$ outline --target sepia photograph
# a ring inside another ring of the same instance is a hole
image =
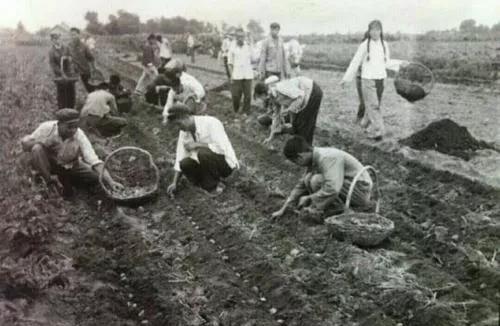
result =
[[[500,0],[253,0],[16,0],[0,2],[0,326],[491,326],[500,326]]]

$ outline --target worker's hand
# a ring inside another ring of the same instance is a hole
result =
[[[198,143],[194,142],[189,142],[184,145],[186,150],[189,151],[193,151],[197,149],[198,147]]]
[[[112,180],[111,179],[110,184],[111,188],[115,191],[122,191],[124,188],[123,184],[122,184],[119,182]]]
[[[282,208],[281,209],[273,213],[272,214],[272,218],[277,218],[282,216],[283,214],[284,216],[285,210],[286,209]]]
[[[161,90],[160,86],[155,86],[155,93],[159,93],[160,89]]]
[[[172,183],[172,184],[168,186],[167,190],[167,194],[171,197],[173,198],[174,195],[177,189],[177,187],[176,183]]]
[[[299,209],[305,207],[309,205],[311,201],[311,197],[309,196],[301,196],[298,203],[298,206],[297,206]]]
[[[400,65],[401,68],[404,68],[408,66],[409,64],[410,66],[410,62],[405,60],[403,60]]]
[[[167,125],[168,121],[167,117],[165,117],[167,116],[163,117],[162,123],[164,126]]]
[[[271,136],[270,136],[263,141],[263,144],[266,146],[270,146],[272,141],[274,137],[272,134]]]
[[[342,81],[338,84],[343,88],[345,88],[345,87],[347,83],[345,80],[340,80]]]

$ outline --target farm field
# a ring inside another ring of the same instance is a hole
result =
[[[7,215],[0,222],[0,231],[11,226],[0,242],[0,325],[255,325],[288,325],[389,326],[460,325],[493,326],[498,324],[498,301],[500,297],[499,259],[496,254],[499,242],[500,206],[498,190],[449,172],[436,170],[407,159],[401,152],[386,150],[390,142],[378,146],[362,141],[355,129],[345,132],[352,114],[355,95],[330,93],[335,87],[324,87],[327,97],[316,138],[317,144],[340,146],[381,170],[382,214],[395,221],[396,229],[391,238],[378,247],[363,249],[332,238],[323,226],[304,223],[292,212],[275,222],[269,218],[302,171],[283,159],[282,154],[260,145],[266,134],[255,122],[256,111],[244,122],[232,112],[230,100],[217,92],[209,92],[210,113],[223,121],[242,165],[241,170],[229,180],[225,194],[210,198],[184,182],[175,200],[164,195],[171,178],[176,134],[160,125],[160,115],[137,101],[123,136],[106,141],[96,140],[101,156],[123,145],[137,145],[152,153],[161,171],[161,192],[156,200],[137,208],[119,207],[93,193],[82,193],[69,202],[53,198],[17,164],[21,155],[17,139],[51,117],[56,107],[53,84],[50,78],[45,47],[0,48],[1,62],[0,115],[2,119],[2,198],[0,207]],[[112,56],[101,56],[98,64],[105,73],[120,72],[130,88],[141,73],[139,67]],[[488,110],[496,95],[481,91],[477,98],[469,98],[477,89],[439,87],[460,104],[462,97],[470,100],[458,107],[478,106],[478,110]],[[191,68],[191,72],[210,89],[224,82],[223,77],[200,69]],[[392,89],[387,95],[389,110],[406,110],[427,117],[425,107],[395,107],[398,102]],[[477,122],[468,125],[475,135],[491,140],[495,133]],[[338,80],[339,74],[310,71],[325,79]],[[397,116],[389,117],[389,125],[395,135]],[[24,264],[26,273],[13,273],[15,264]],[[428,103],[445,103],[447,98],[430,99]],[[420,128],[418,124],[410,123],[399,129]],[[23,231],[34,224],[37,232]],[[16,235],[21,242],[8,241]],[[12,244],[32,245],[27,248]]]

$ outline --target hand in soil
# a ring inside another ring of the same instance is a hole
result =
[[[303,196],[299,199],[298,206],[297,206],[299,209],[305,207],[309,205],[311,201],[311,197],[309,196]]]
[[[167,194],[172,198],[174,198],[174,195],[177,189],[177,185],[174,183],[172,183],[167,189]]]
[[[272,218],[275,219],[280,217],[283,216],[284,212],[285,214],[285,210],[283,209],[281,209],[273,213],[272,214]]]

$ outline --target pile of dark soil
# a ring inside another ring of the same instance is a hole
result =
[[[466,127],[461,126],[449,119],[445,119],[433,122],[423,129],[415,133],[409,137],[400,141],[401,144],[420,150],[432,149],[442,153],[458,157],[468,161],[474,155],[476,150],[485,149],[492,149],[493,147],[485,142],[474,138],[469,132]]]

